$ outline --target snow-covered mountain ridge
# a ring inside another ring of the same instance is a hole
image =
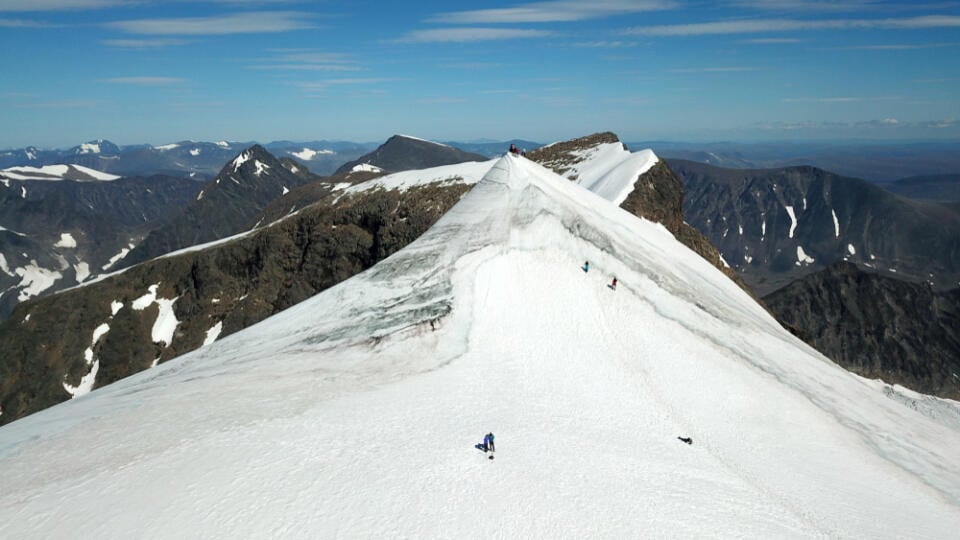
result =
[[[845,372],[786,332],[742,290],[666,232],[524,158],[505,156],[423,236],[368,270],[250,328],[128,379],[0,428],[0,535],[7,537],[88,535],[114,537],[369,536],[412,537],[499,535],[513,537],[751,536],[756,537],[950,537],[960,525],[960,433],[905,406],[871,383]],[[497,458],[491,462],[473,446],[490,429],[497,435]],[[607,286],[614,274],[621,282],[615,291]]]

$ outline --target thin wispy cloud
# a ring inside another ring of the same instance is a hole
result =
[[[38,21],[18,19],[6,19],[0,18],[0,28],[42,28],[53,27],[54,25]]]
[[[136,0],[3,0],[0,4],[0,12],[9,11],[51,11],[101,9],[113,7],[135,5],[143,2]]]
[[[129,33],[148,35],[219,35],[286,32],[311,28],[312,24],[307,21],[309,14],[290,11],[266,11],[264,12],[246,12],[220,16],[130,20],[107,23],[105,26]]]
[[[672,73],[719,73],[742,72],[756,71],[758,68],[737,66],[730,66],[728,67],[712,67],[690,68],[677,68],[668,70]]]
[[[578,47],[589,48],[632,48],[640,45],[636,42],[630,41],[605,41],[576,42],[574,45]]]
[[[678,6],[677,2],[669,0],[597,0],[592,2],[561,0],[523,4],[508,8],[485,9],[443,13],[430,18],[428,22],[447,24],[501,24],[520,23],[565,22],[601,18],[618,15],[649,11],[673,9]]]
[[[296,86],[304,90],[312,91],[323,90],[333,87],[340,86],[378,84],[393,80],[389,78],[340,78],[338,79],[331,79],[303,82],[296,83]]]
[[[78,108],[83,109],[96,107],[105,103],[101,100],[59,100],[53,101],[18,104],[17,107],[33,109],[67,109]]]
[[[789,44],[798,43],[802,40],[795,38],[758,38],[752,39],[738,40],[738,43],[751,44]]]
[[[183,78],[159,76],[138,76],[134,77],[120,77],[103,79],[102,82],[113,84],[120,84],[144,86],[166,86],[178,84],[185,82]]]
[[[804,97],[800,98],[785,98],[781,101],[785,103],[844,103],[857,102],[863,99],[859,97]]]
[[[424,104],[458,104],[468,102],[465,98],[445,96],[438,97],[417,99],[417,103]]]
[[[930,43],[928,44],[887,44],[865,45],[845,47],[842,49],[851,50],[913,50],[937,48],[956,46],[959,44],[955,43]]]
[[[275,50],[276,56],[272,58],[263,60],[257,64],[250,66],[251,69],[272,70],[315,71],[338,72],[358,71],[362,69],[355,60],[342,53],[332,53],[298,49],[299,50]]]
[[[159,38],[157,39],[111,39],[101,41],[105,45],[118,48],[145,49],[151,49],[184,45],[190,43],[189,40],[170,38]]]
[[[875,8],[883,3],[876,0],[845,0],[840,2],[833,0],[735,0],[729,4],[733,7],[755,10],[809,12],[847,12]]]
[[[681,36],[714,35],[746,33],[765,33],[789,31],[836,30],[861,29],[924,29],[960,27],[960,16],[933,15],[903,18],[871,19],[836,19],[814,20],[784,19],[754,19],[671,25],[666,25],[630,28],[624,32],[628,35],[665,36]]]
[[[539,38],[548,37],[554,35],[552,31],[530,29],[485,28],[470,27],[472,28],[443,28],[410,32],[398,40],[399,42],[414,43],[495,41],[504,40]]]

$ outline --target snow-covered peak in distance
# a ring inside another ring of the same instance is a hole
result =
[[[50,165],[39,167],[13,167],[0,170],[0,178],[11,180],[32,181],[60,181],[64,180],[87,181],[112,181],[122,177],[73,164],[60,165]]]
[[[789,334],[742,290],[658,225],[642,220],[529,160],[507,155],[493,163],[478,184],[423,236],[372,268],[280,314],[173,361],[0,428],[0,537],[85,535],[103,537],[270,537],[282,531],[305,537],[417,537],[493,535],[516,537],[691,537],[951,537],[960,526],[960,440],[958,430],[887,397],[876,385],[844,371]],[[494,461],[474,446],[491,430],[497,438]]]

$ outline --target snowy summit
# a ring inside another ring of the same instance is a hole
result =
[[[622,188],[580,173],[580,186],[518,155],[497,159],[462,200],[419,239],[367,271],[248,329],[157,367],[0,428],[0,538],[88,536],[116,538],[357,537],[766,537],[952,538],[960,528],[960,432],[955,403],[905,395],[841,369],[781,328],[770,315],[720,272],[674,239],[662,226],[636,218],[583,186],[596,185],[609,197],[619,198]],[[490,431],[496,436],[495,460],[477,446]],[[636,157],[640,168],[655,157]]]

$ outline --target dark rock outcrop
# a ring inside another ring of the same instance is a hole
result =
[[[929,285],[908,282],[865,272],[852,263],[838,262],[824,270],[807,276],[763,298],[764,302],[781,323],[799,337],[843,367],[868,378],[879,378],[888,383],[896,383],[917,391],[956,400],[960,399],[960,288],[938,293]]]

